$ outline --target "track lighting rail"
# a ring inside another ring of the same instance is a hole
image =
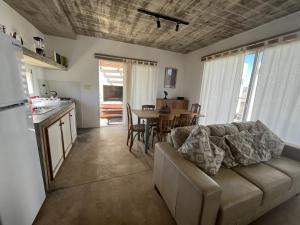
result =
[[[138,12],[155,17],[156,18],[157,26],[159,29],[161,25],[160,24],[160,19],[162,19],[174,22],[176,23],[176,31],[180,30],[179,29],[179,25],[181,24],[188,25],[189,23],[189,22],[173,17],[168,16],[163,14],[158,13],[143,9],[139,8],[141,9],[138,9]]]

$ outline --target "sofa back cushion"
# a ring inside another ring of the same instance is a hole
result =
[[[208,134],[205,127],[198,125],[192,131],[189,136],[184,143],[177,151],[182,155],[188,160],[192,162],[201,169],[209,175],[213,175],[217,174],[223,160],[225,154],[224,150],[220,148],[211,142],[210,142]]]

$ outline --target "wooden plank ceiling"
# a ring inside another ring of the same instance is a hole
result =
[[[187,53],[248,30],[300,10],[300,0],[150,0],[49,0],[3,0],[26,18],[40,30],[46,34],[71,38],[75,38],[76,34],[91,36],[148,46],[183,53]],[[190,22],[188,26],[181,25],[178,33],[175,30],[175,24],[167,21],[161,20],[161,28],[157,29],[155,18],[141,14],[137,12],[138,7],[152,11],[158,12]]]

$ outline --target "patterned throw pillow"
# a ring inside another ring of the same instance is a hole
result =
[[[237,166],[238,166],[238,164],[235,160],[230,148],[227,144],[226,141],[225,137],[211,136],[209,138],[211,142],[212,142],[219,147],[224,150],[225,153],[224,158],[222,162],[222,165],[227,168],[231,168]]]
[[[224,137],[222,136],[233,134],[240,132],[239,131],[235,125],[231,124],[216,124],[214,125],[210,125],[206,126],[210,129],[210,135],[213,136]]]
[[[229,135],[225,137],[231,149],[231,151],[234,157],[236,162],[240,165],[245,166],[261,162],[267,161],[271,159],[271,152],[266,143],[266,139],[268,138],[268,134],[266,132],[262,132],[250,133],[246,130],[239,132],[239,134]]]
[[[200,168],[205,172],[210,175],[216,175],[220,167],[225,154],[224,150],[223,150],[211,142],[210,142],[208,133],[203,126],[197,125],[192,131],[189,136],[184,143],[177,151],[187,159],[192,162]]]
[[[273,158],[279,158],[282,153],[284,146],[284,142],[274,133],[264,124],[259,120],[257,120],[254,125],[249,131],[249,132],[254,134],[261,133],[261,132],[264,133],[264,139],[266,147],[270,149]]]
[[[248,130],[250,130],[255,124],[255,122],[253,121],[249,121],[247,122],[233,122],[232,124],[236,126],[237,127],[239,131]]]
[[[196,126],[188,126],[184,127],[179,127],[171,130],[170,137],[171,140],[168,142],[172,142],[174,148],[178,149],[179,148],[180,148],[185,141],[187,139],[191,132],[195,127]]]

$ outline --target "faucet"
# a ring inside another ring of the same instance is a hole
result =
[[[51,97],[56,98],[58,94],[56,91],[49,91],[49,93],[55,93],[52,95],[50,95]]]

